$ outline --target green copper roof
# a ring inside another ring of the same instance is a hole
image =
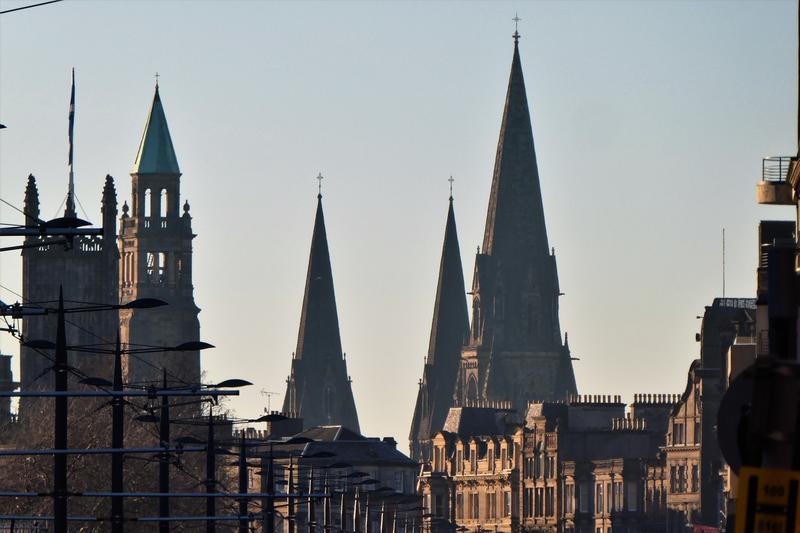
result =
[[[157,85],[150,111],[131,174],[181,174],[179,169]]]

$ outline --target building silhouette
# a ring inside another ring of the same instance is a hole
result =
[[[157,84],[145,128],[131,173],[132,183],[131,207],[124,203],[120,223],[119,247],[120,253],[119,297],[122,304],[141,298],[155,298],[167,302],[168,306],[143,310],[129,309],[120,311],[121,342],[133,345],[174,346],[199,340],[199,309],[194,303],[192,277],[192,229],[188,201],[180,205],[180,173]],[[166,369],[168,381],[180,383],[198,383],[200,379],[200,359],[198,351],[180,352],[171,351],[128,358],[126,368],[126,381],[130,383],[154,382],[162,378],[162,369]]]
[[[282,411],[303,419],[304,428],[329,425],[340,425],[358,433],[360,429],[356,409],[341,343],[331,266],[322,205],[322,195],[318,194],[318,199],[307,274],[296,350],[293,355]]]
[[[411,457],[420,462],[430,461],[431,436],[442,427],[453,400],[455,381],[460,361],[460,352],[469,332],[467,305],[464,289],[464,279],[452,199],[451,195],[448,210],[428,352],[419,389],[409,437]]]
[[[464,285],[459,256],[444,248],[430,347],[422,379],[410,436],[412,458],[421,461],[430,458],[430,437],[441,428],[446,411],[453,406],[491,407],[506,402],[516,413],[524,413],[529,401],[557,401],[578,393],[566,336],[562,342],[558,313],[559,286],[554,252],[549,246],[529,109],[519,51],[519,34],[515,31],[513,56],[497,149],[482,248],[476,253],[471,292],[472,314],[455,373],[451,361],[453,340],[464,337],[458,287]],[[456,251],[455,222],[448,219],[444,247],[452,241]],[[445,306],[452,315],[440,316],[440,306]],[[453,392],[447,399],[442,391],[449,390],[451,379]],[[444,286],[447,300],[442,301]]]

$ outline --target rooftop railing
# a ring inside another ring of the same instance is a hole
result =
[[[770,156],[762,159],[762,181],[781,182],[786,181],[787,179],[789,168],[793,157],[789,156]]]

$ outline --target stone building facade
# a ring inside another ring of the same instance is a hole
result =
[[[473,531],[592,533],[622,531],[631,533],[663,531],[665,507],[648,505],[648,474],[652,465],[659,464],[668,415],[678,399],[676,395],[640,396],[636,398],[636,409],[649,417],[633,418],[634,405],[626,407],[619,396],[571,397],[564,402],[534,402],[529,404],[521,423],[508,405],[451,409],[445,428],[433,438],[433,460],[423,467],[417,486],[426,505],[429,528],[442,531],[463,528]]]

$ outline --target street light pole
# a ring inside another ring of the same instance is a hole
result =
[[[159,497],[159,518],[168,518],[170,515],[170,499],[167,495],[170,490],[169,471],[170,473],[170,458],[168,450],[170,446],[170,411],[169,396],[165,395],[161,397],[161,403],[159,425],[159,438],[161,446],[165,451],[160,454],[159,469],[159,492],[163,495]],[[170,522],[166,520],[159,521],[159,533],[169,533],[170,527]],[[167,389],[167,376],[166,369],[162,369],[163,388]]]
[[[55,533],[67,533],[67,454],[55,454],[54,459],[54,484],[53,503],[54,529]],[[65,393],[68,389],[68,362],[65,326],[63,288],[60,288],[57,321],[57,331],[55,355],[55,391]],[[56,396],[54,414],[55,418],[54,435],[54,450],[67,450],[67,434],[68,398],[64,396]]]
[[[216,492],[216,471],[215,434],[213,420],[213,410],[211,405],[209,405],[207,442],[206,469],[206,493],[209,494]],[[206,499],[206,515],[208,518],[206,522],[206,529],[207,533],[215,533],[215,529],[216,521],[211,518],[216,516],[216,505],[214,496],[208,496]]]
[[[125,399],[121,396],[115,396],[112,400],[112,447],[114,451],[111,456],[111,472],[112,476],[111,485],[112,493],[121,494],[124,490],[123,483],[123,455],[121,451],[124,447],[124,409]],[[112,533],[123,533],[124,529],[123,521],[124,507],[123,499],[121,495],[112,496],[111,503]],[[113,390],[119,392],[123,390],[121,362],[121,352],[120,337],[118,331],[115,349],[114,360]]]
[[[241,430],[239,453],[239,494],[246,494],[248,490],[248,470],[246,452],[246,439],[245,435],[246,429]],[[248,498],[242,497],[239,501],[239,533],[248,533],[248,519],[246,518],[248,511]]]

